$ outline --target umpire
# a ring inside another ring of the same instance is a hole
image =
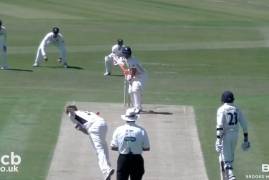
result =
[[[111,149],[119,152],[119,156],[117,162],[117,180],[126,180],[130,177],[131,180],[141,180],[144,173],[145,172],[144,167],[144,160],[141,154],[144,151],[149,151],[150,149],[149,139],[147,133],[145,129],[135,124],[135,122],[139,115],[137,115],[134,108],[130,108],[126,110],[125,115],[121,115],[121,118],[127,123],[119,127],[114,131],[113,136],[111,143]]]

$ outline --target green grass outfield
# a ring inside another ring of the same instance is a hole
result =
[[[265,0],[202,0],[98,0],[57,0],[16,0],[8,1],[0,0],[0,17],[8,30],[9,64],[13,70],[5,71],[0,71],[0,156],[12,152],[19,154],[22,158],[22,163],[19,167],[19,173],[0,173],[0,180],[45,180],[49,165],[57,138],[61,114],[66,101],[122,102],[122,95],[123,83],[122,77],[115,76],[108,78],[103,77],[104,66],[103,57],[110,52],[111,47],[117,38],[123,38],[127,44],[133,48],[134,54],[146,68],[149,74],[149,79],[145,92],[144,99],[145,103],[188,105],[194,106],[198,128],[207,170],[210,180],[217,180],[219,177],[216,154],[214,150],[215,136],[215,122],[216,110],[220,103],[220,94],[227,89],[234,91],[237,103],[245,113],[249,121],[249,131],[252,148],[249,152],[243,153],[239,147],[236,152],[235,172],[239,180],[243,180],[247,174],[261,174],[261,163],[269,163],[269,146],[267,138],[269,107],[269,2]],[[56,51],[53,47],[49,47],[49,61],[40,68],[32,69],[32,65],[37,47],[41,39],[55,25],[59,25],[66,40],[69,64],[74,68],[64,69],[56,63],[57,56]]]

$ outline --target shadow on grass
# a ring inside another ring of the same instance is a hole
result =
[[[83,70],[84,68],[77,66],[68,66],[68,69],[72,69]]]
[[[173,113],[169,112],[163,112],[150,110],[147,111],[143,110],[139,113],[142,114],[155,114],[168,115],[173,115]]]
[[[70,69],[83,70],[84,68],[77,66],[69,66],[66,68],[65,68],[62,66],[40,66],[36,68],[44,68],[59,69]]]
[[[4,70],[11,71],[16,71],[29,72],[33,72],[33,70],[27,69],[13,68],[8,68],[10,69],[6,69]]]
[[[123,77],[125,75],[121,74],[114,74],[116,75],[111,75],[109,76],[119,77]]]

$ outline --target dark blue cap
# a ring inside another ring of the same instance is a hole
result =
[[[234,96],[232,92],[230,91],[224,91],[222,95],[221,100],[223,103],[233,103],[234,99]]]

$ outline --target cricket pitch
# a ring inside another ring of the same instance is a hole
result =
[[[208,180],[205,168],[196,126],[194,110],[191,106],[161,105],[143,105],[145,112],[140,115],[140,117],[136,123],[142,126],[147,130],[150,139],[151,151],[143,153],[145,164],[145,174],[142,179],[149,180],[200,180]],[[97,157],[91,144],[87,136],[74,129],[74,126],[63,112],[60,131],[58,140],[48,173],[47,180],[99,180],[103,179],[102,175],[97,162]],[[100,115],[105,118],[108,125],[107,143],[109,145],[112,138],[112,134],[115,128],[125,123],[119,116],[124,113],[126,108],[122,104],[104,103],[75,102],[79,109],[95,112],[100,112]],[[116,169],[116,165],[118,152],[110,151],[110,160],[113,168]],[[112,176],[112,180],[116,180],[116,173]]]

